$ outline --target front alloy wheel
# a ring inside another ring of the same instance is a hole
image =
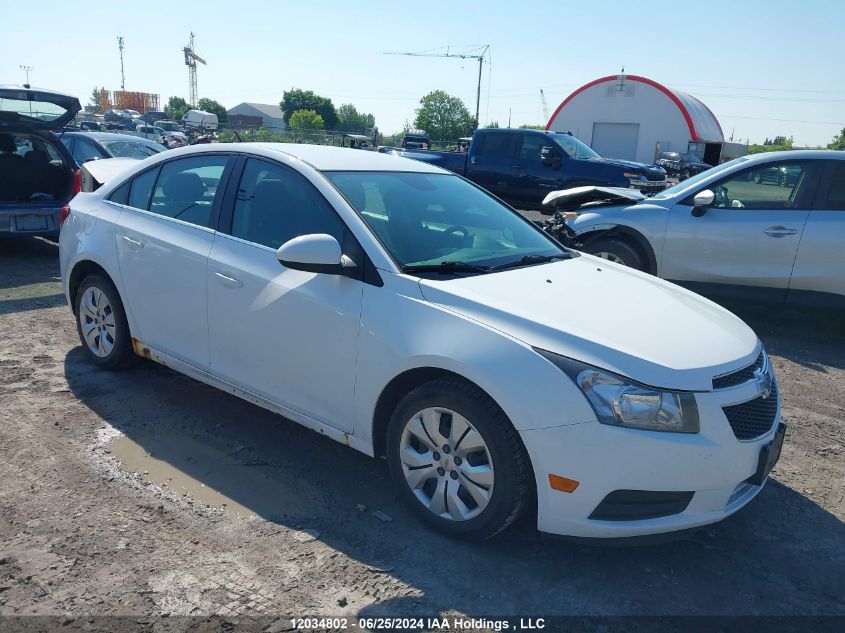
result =
[[[403,474],[408,485],[421,504],[435,515],[451,521],[464,521],[476,517],[488,506],[494,487],[494,471],[489,450],[481,434],[460,414],[445,408],[429,407],[415,414],[406,422],[400,444],[400,458]]]
[[[402,498],[422,521],[442,532],[462,538],[489,538],[502,531],[516,520],[533,491],[529,460],[515,427],[498,405],[475,385],[455,377],[434,380],[414,388],[397,404],[389,422],[386,447],[391,476]]]

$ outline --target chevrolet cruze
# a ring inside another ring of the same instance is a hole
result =
[[[211,144],[167,152],[136,163],[96,191],[77,195],[60,233],[62,279],[85,353],[96,366],[114,370],[140,355],[253,402],[372,456],[385,456],[400,495],[424,522],[454,536],[485,538],[504,530],[527,508],[535,508],[540,531],[583,537],[631,537],[697,527],[728,517],[758,494],[779,455],[784,435],[777,379],[756,334],[731,313],[687,290],[615,263],[567,250],[503,203],[463,178],[427,164],[388,155],[319,146],[274,144]]]

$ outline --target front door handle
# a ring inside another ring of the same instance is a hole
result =
[[[220,272],[215,272],[215,276],[225,285],[239,288],[243,286],[243,282],[238,279],[222,273]]]
[[[773,226],[764,230],[764,232],[767,236],[778,238],[797,234],[798,230],[789,228],[782,226]]]
[[[120,235],[127,245],[131,250],[140,250],[145,246],[142,242],[129,237],[125,235]]]

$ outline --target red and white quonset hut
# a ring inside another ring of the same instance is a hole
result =
[[[720,124],[709,108],[696,98],[686,93],[671,89],[645,77],[633,75],[612,75],[595,80],[577,89],[560,104],[548,122],[546,129],[571,133],[589,145],[603,157],[628,159],[651,164],[660,152],[671,151],[695,154],[711,165],[718,165],[724,137]]]

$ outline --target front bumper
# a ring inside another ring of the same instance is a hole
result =
[[[577,537],[623,538],[685,530],[720,521],[740,509],[758,494],[763,487],[745,482],[756,472],[761,449],[773,440],[780,421],[779,409],[771,430],[748,442],[736,438],[722,410],[723,406],[753,398],[757,393],[753,385],[747,385],[696,395],[701,427],[699,434],[682,434],[633,430],[593,422],[521,432],[521,436],[531,459],[537,485],[538,509],[538,529],[544,532]],[[681,511],[656,518],[625,520],[602,520],[596,511],[609,494],[619,490],[642,491],[688,492],[693,494]],[[571,494],[552,489],[549,482],[550,473],[580,482]]]
[[[668,187],[668,180],[664,178],[661,180],[630,180],[629,184],[629,188],[639,190],[645,192],[654,192],[661,191]]]

